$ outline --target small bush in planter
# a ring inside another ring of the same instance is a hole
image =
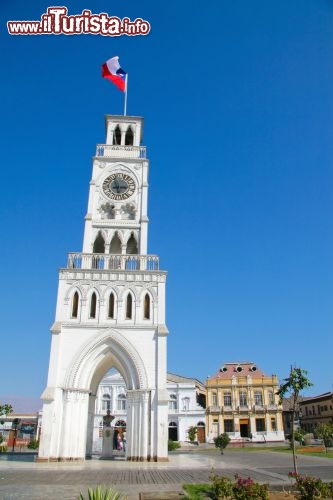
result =
[[[168,442],[168,451],[172,451],[177,449],[180,448],[180,443],[178,441],[174,441],[170,440]]]
[[[211,487],[211,491],[213,495],[213,498],[223,499],[232,497],[233,489],[232,481],[228,478],[223,476],[220,476],[213,474],[208,478],[210,479],[212,483]]]
[[[128,497],[121,493],[110,488],[104,490],[101,486],[99,486],[94,489],[90,488],[88,488],[88,495],[86,498],[81,492],[78,500],[124,500]]]
[[[333,498],[333,482],[325,483],[319,478],[308,476],[301,476],[300,474],[293,472],[288,474],[291,478],[295,479],[297,488],[299,492],[299,496],[300,500],[313,500],[323,498]]]
[[[28,449],[32,449],[34,450],[38,449],[39,445],[39,441],[34,439],[30,439],[32,440],[28,443],[27,447]]]
[[[235,479],[237,480],[233,486],[233,494],[232,498],[236,500],[246,500],[253,499],[268,500],[269,498],[268,489],[268,485],[254,482],[251,478],[243,478],[236,474]]]

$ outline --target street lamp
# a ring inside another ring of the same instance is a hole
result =
[[[19,423],[19,419],[18,418],[14,418],[12,423],[13,425],[13,433],[14,431],[13,437],[12,452],[16,451],[15,450],[15,448],[17,433],[17,428]]]

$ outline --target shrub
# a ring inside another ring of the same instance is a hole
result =
[[[197,427],[195,426],[191,426],[190,428],[189,426],[188,433],[188,437],[190,441],[190,442],[194,442],[196,437],[197,429]]]
[[[229,444],[230,440],[230,438],[228,434],[226,433],[222,433],[224,434],[221,434],[215,438],[214,439],[215,447],[220,449],[222,454],[223,454],[223,449]]]
[[[319,478],[308,476],[302,476],[299,474],[292,472],[288,476],[295,479],[297,488],[299,492],[299,496],[300,500],[314,500],[322,498],[332,498],[333,492],[333,482],[329,483],[325,483]]]
[[[238,475],[235,476],[235,482],[226,477],[213,474],[209,477],[212,483],[211,488],[211,495],[213,499],[225,499],[248,500],[252,499],[265,500],[269,498],[267,485],[254,482],[251,478],[243,478]]]
[[[233,487],[233,498],[237,500],[259,499],[264,500],[268,500],[269,496],[268,495],[268,487],[266,484],[262,484],[254,482],[251,478],[243,478],[237,475],[235,477],[236,481]]]
[[[125,500],[127,497],[121,493],[116,491],[111,488],[110,488],[103,490],[101,486],[99,486],[94,489],[90,488],[88,488],[88,496],[86,497],[81,493],[80,492],[79,500],[85,500],[86,498],[89,500]]]
[[[0,447],[0,453],[6,453],[8,450],[8,448],[6,444],[2,444],[1,442]]]
[[[212,481],[211,490],[214,499],[215,498],[222,499],[231,497],[233,491],[233,487],[232,482],[229,478],[212,474],[209,479]]]
[[[178,441],[174,441],[170,440],[168,442],[168,451],[172,451],[177,449],[180,448],[180,443]]]
[[[329,423],[328,424],[324,423],[320,423],[316,429],[316,436],[319,438],[323,439],[324,444],[327,452],[328,447],[332,446],[333,434],[333,424]]]
[[[30,449],[34,449],[34,450],[38,449],[39,445],[39,441],[34,439],[30,439],[32,440],[28,443],[27,448]]]

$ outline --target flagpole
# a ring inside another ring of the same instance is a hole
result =
[[[125,81],[125,88],[124,105],[124,116],[126,116],[127,106],[127,92],[128,78],[128,74],[126,74]]]

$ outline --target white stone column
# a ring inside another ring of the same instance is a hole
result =
[[[127,451],[127,459],[133,461],[146,461],[150,459],[149,440],[149,431],[150,411],[149,406],[150,390],[135,390],[127,392],[127,425],[126,429]]]
[[[88,407],[89,395],[88,391],[84,391],[68,389],[64,391],[64,401],[63,428],[62,445],[59,458],[62,460],[85,460],[87,425]]]
[[[96,396],[94,395],[89,395],[88,409],[87,436],[87,440],[86,455],[91,457],[92,453],[93,441],[94,423],[95,407]]]

